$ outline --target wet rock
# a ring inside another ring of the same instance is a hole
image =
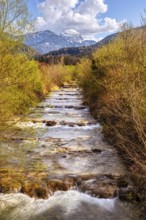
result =
[[[74,127],[77,126],[81,127],[84,126],[92,126],[98,124],[95,122],[90,122],[82,121],[74,123],[72,122],[67,122],[63,121],[59,123],[62,125],[66,125]]]
[[[77,106],[73,108],[76,110],[82,110],[87,108],[84,106]]]
[[[72,89],[77,88],[77,84],[66,84],[61,86],[65,89],[69,89],[72,88],[74,88]]]
[[[45,107],[52,108],[60,108],[60,109],[64,108],[69,109],[82,110],[88,108],[84,106],[80,106],[68,105],[49,105]]]
[[[64,108],[66,108],[70,109],[75,108],[75,106],[69,105],[68,106],[64,106]]]
[[[90,195],[95,196],[99,198],[115,198],[113,197],[117,196],[117,191],[116,187],[115,187],[111,185],[107,185],[109,186],[102,184],[103,185],[98,185],[97,187],[96,183],[94,184],[92,184],[88,189],[88,185],[86,185],[87,189],[84,191],[86,192],[86,190],[88,190],[89,193],[90,191]]]
[[[86,123],[84,122],[79,122],[81,123],[77,123],[77,126],[81,127],[86,125]]]
[[[72,127],[79,126],[79,127],[84,126],[87,124],[84,122],[77,122],[79,123],[69,122],[62,121],[61,120],[60,125]]]
[[[84,192],[93,196],[101,198],[113,198],[117,196],[117,187],[116,182],[117,181],[113,180],[106,178],[108,177],[102,176],[95,179],[90,179],[82,182],[79,188],[80,191],[83,192]]]
[[[98,154],[100,154],[102,151],[103,150],[97,149],[92,149],[92,152]]]
[[[54,126],[58,123],[55,121],[47,121],[46,124],[46,126]]]
[[[125,177],[126,176],[120,176],[117,180],[117,185],[119,188],[123,188],[128,186],[129,184]]]
[[[89,122],[86,124],[90,126],[97,125],[97,122],[95,121],[91,121],[93,122]]]
[[[52,106],[52,108],[64,108],[69,109],[82,110],[87,108],[85,106],[81,106],[67,105],[62,106],[58,105],[60,106],[54,105],[56,106]]]
[[[46,120],[37,119],[33,119],[32,122],[35,123],[46,123]]]
[[[68,189],[72,188],[75,184],[75,179],[70,177],[66,177],[64,180],[65,184],[66,183],[68,187]]]
[[[21,192],[26,194],[30,196],[31,197],[38,198],[47,199],[49,194],[49,192],[47,186],[43,181],[43,183],[31,181],[26,181],[23,186],[21,190]]]
[[[48,181],[47,186],[49,191],[53,193],[59,190],[64,191],[66,191],[71,188],[72,185],[73,187],[73,180],[71,178],[68,178],[60,180],[58,179],[53,179]]]
[[[135,187],[131,186],[130,186],[126,188],[120,188],[118,192],[119,199],[123,201],[135,201],[139,202],[143,201],[145,196],[146,196],[146,191],[144,194],[144,192],[142,193],[138,192]]]
[[[19,137],[15,136],[17,137],[14,136],[9,139],[9,140],[18,141],[22,141],[27,139],[22,137]]]
[[[51,105],[47,106],[49,108],[54,108],[61,109],[65,107],[63,106]]]
[[[46,108],[44,106],[38,105],[35,107],[40,108]]]
[[[61,124],[59,125],[65,126],[74,127],[75,125],[75,123],[71,122],[67,122],[63,121],[59,123]]]
[[[47,188],[41,187],[36,187],[34,191],[35,191],[35,196],[36,198],[47,199],[48,197],[48,192]]]
[[[46,148],[48,146],[44,144],[40,146],[43,148]]]
[[[78,96],[80,94],[78,93],[66,93],[67,96]],[[65,94],[61,93],[59,95],[61,96]]]
[[[58,98],[55,100],[70,100],[67,98]]]

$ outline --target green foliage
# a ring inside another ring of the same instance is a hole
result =
[[[0,0],[0,37],[5,33],[9,34],[12,38],[15,36],[17,36],[25,32],[29,29],[31,28],[30,17],[30,15],[27,6],[27,0]]]
[[[36,102],[44,96],[43,83],[42,74],[38,67],[38,63],[34,61],[29,59],[30,55],[30,49],[23,45],[23,39],[22,34],[31,27],[30,18],[26,2],[28,2],[24,0],[0,0],[0,68],[0,112],[1,116],[0,121],[0,131],[5,130],[13,119],[13,116],[20,114],[26,114],[31,106],[35,105]]]
[[[34,61],[30,61],[26,56],[26,55],[21,53],[15,52],[15,54],[13,50],[16,44],[17,43],[10,40],[6,39],[2,43],[0,40],[0,64],[1,68],[0,73],[0,113],[2,116],[0,120],[0,125],[5,123],[8,119],[16,113],[18,114],[21,113],[26,113],[29,106],[34,104],[35,101],[37,101],[37,94],[40,94],[42,91],[40,78],[37,63]]]
[[[1,114],[0,123],[0,130],[4,129],[8,126],[7,122],[11,120],[11,119],[15,114],[26,113],[29,107],[36,102],[38,94],[42,93],[41,83],[38,68],[36,62],[30,61],[25,53],[24,46],[22,43],[22,39],[21,34],[31,27],[27,5],[25,0],[0,0],[0,68],[0,116]]]

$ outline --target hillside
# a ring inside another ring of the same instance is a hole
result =
[[[81,35],[77,32],[72,32],[74,31],[69,30],[65,32],[60,35],[58,35],[55,33],[49,30],[45,30],[47,31],[43,31],[32,33],[26,34],[24,43],[28,46],[32,47],[34,49],[38,52],[42,54],[45,54],[51,51],[58,50],[62,48],[78,47],[85,46],[90,46],[96,43],[95,41],[89,40],[84,40]]]
[[[94,51],[101,46],[106,44],[110,42],[119,35],[117,34],[119,33],[115,33],[110,35],[109,35],[104,38],[95,44],[86,46],[72,47],[65,47],[58,50],[50,51],[49,53],[45,54],[45,58],[47,56],[59,56],[63,55],[80,56],[88,55],[90,54]],[[137,28],[132,28],[132,32],[133,30],[135,34],[140,32],[138,31],[140,31],[144,30],[146,26],[144,25],[145,26],[135,27]]]
[[[45,55],[46,56],[52,56],[50,55],[54,56],[65,55],[69,55],[78,56],[87,55],[91,53],[100,46],[108,43],[114,39],[117,35],[117,33],[113,34],[107,36],[95,44],[93,45],[88,46],[72,47],[64,48],[57,50],[52,51]]]

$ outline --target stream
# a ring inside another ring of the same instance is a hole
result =
[[[58,90],[53,92],[42,102],[36,107],[25,121],[18,123],[19,131],[13,137],[11,141],[5,140],[0,146],[6,148],[10,151],[17,147],[19,149],[25,149],[25,154],[22,160],[26,167],[33,173],[36,168],[44,174],[43,179],[44,183],[40,186],[44,189],[44,195],[40,194],[37,190],[27,194],[32,194],[33,199],[21,191],[24,191],[18,187],[8,193],[0,193],[0,220],[7,220],[76,220],[138,220],[138,208],[133,204],[129,202],[118,199],[123,197],[125,189],[132,187],[132,183],[127,176],[126,169],[122,163],[115,149],[104,141],[102,134],[102,128],[98,122],[91,116],[87,107],[83,105],[83,98],[80,89],[74,85],[66,86]],[[3,167],[17,167],[20,163],[19,155],[16,153],[12,158],[7,160]]]

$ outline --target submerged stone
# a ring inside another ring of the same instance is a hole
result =
[[[46,124],[46,126],[54,126],[58,123],[55,121],[47,121]]]

